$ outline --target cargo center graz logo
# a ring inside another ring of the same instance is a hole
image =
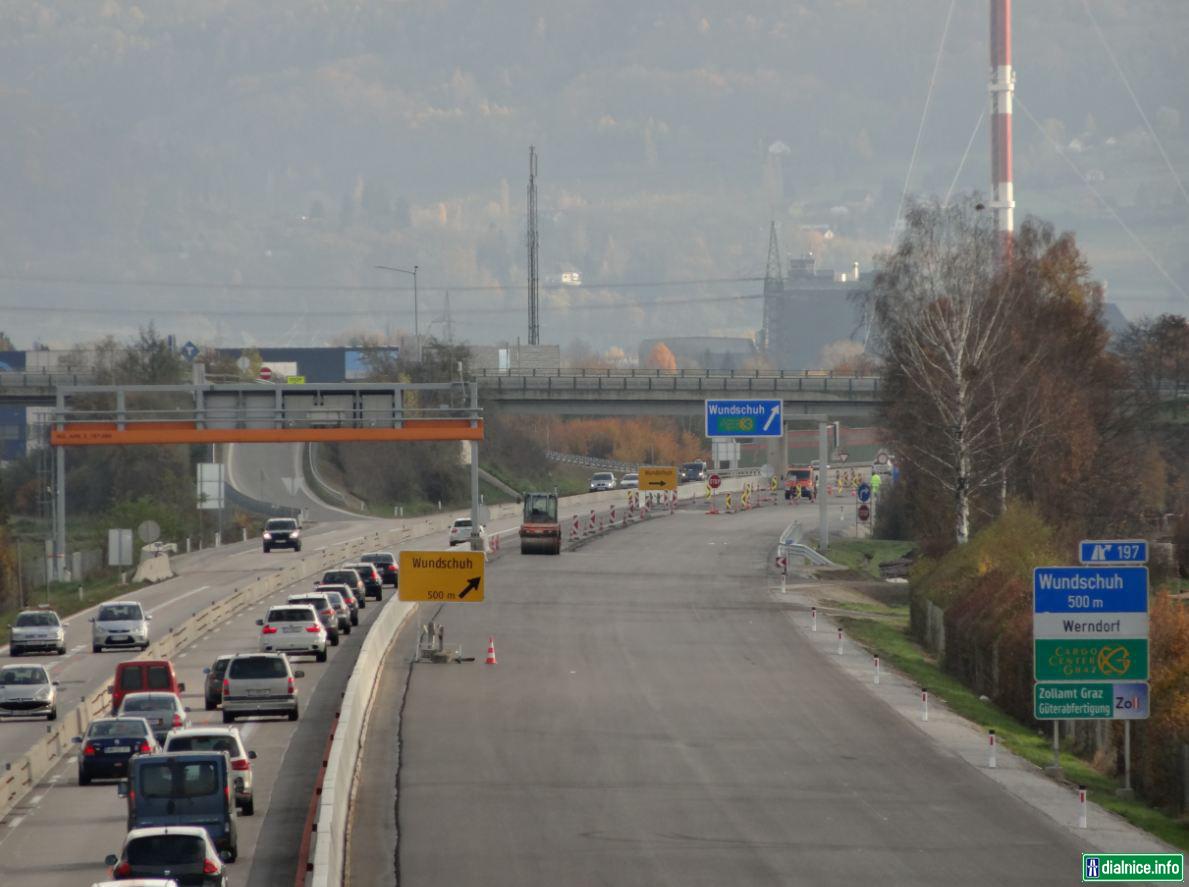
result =
[[[1102,674],[1108,676],[1117,676],[1127,674],[1131,666],[1131,661],[1128,649],[1124,646],[1110,647],[1105,646],[1099,649],[1097,660],[1098,671]]]

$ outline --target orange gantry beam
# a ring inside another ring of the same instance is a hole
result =
[[[92,446],[215,443],[280,443],[303,442],[394,441],[452,441],[483,440],[485,428],[481,419],[473,424],[470,419],[407,419],[402,427],[254,428],[200,428],[193,422],[129,423],[121,430],[116,423],[65,423],[61,429],[51,429],[50,442],[52,446]]]

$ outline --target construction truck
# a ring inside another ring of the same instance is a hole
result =
[[[561,530],[558,514],[558,494],[556,489],[552,492],[523,492],[523,518],[519,533],[522,554],[559,554],[561,545]]]
[[[813,476],[813,470],[811,466],[791,467],[786,470],[784,482],[786,500],[808,499],[812,500],[816,498],[816,486]]]

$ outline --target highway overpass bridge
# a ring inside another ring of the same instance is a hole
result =
[[[508,371],[476,371],[482,405],[497,404],[517,413],[591,415],[703,415],[707,398],[781,398],[786,418],[795,418],[796,414],[825,414],[838,418],[872,418],[883,402],[879,378],[821,371],[753,371],[614,369],[539,369]]]

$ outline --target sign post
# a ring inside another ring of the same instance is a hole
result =
[[[1124,721],[1125,751],[1124,796],[1131,794],[1130,761],[1130,721],[1149,717],[1149,621],[1147,543],[1141,540],[1084,540],[1079,547],[1080,560],[1093,565],[1038,567],[1033,573],[1034,716],[1039,720],[1054,720],[1054,765],[1058,754],[1057,721],[1062,719],[1117,720]]]

